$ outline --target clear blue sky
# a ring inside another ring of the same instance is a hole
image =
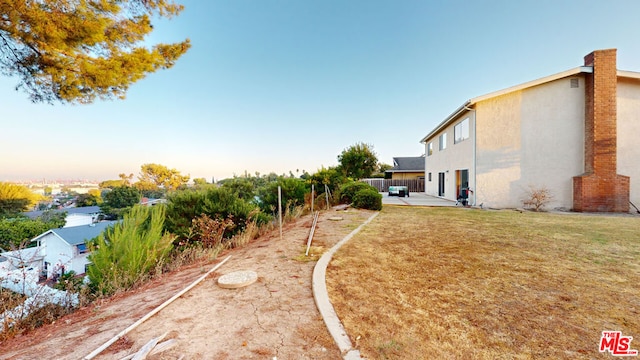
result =
[[[159,163],[195,177],[220,179],[253,172],[280,174],[336,165],[339,152],[358,141],[372,144],[381,162],[392,163],[393,156],[419,156],[425,151],[418,141],[467,99],[582,65],[583,56],[595,49],[618,48],[618,69],[640,71],[640,0],[529,0],[427,1],[329,0],[190,0],[181,2],[187,9],[177,18],[157,23],[149,42],[170,42],[190,38],[193,48],[171,69],[152,74],[131,87],[126,100],[101,102],[90,105],[31,104],[24,93],[14,91],[16,79],[0,77],[0,181],[24,179],[116,179],[119,173],[138,173],[143,163]]]

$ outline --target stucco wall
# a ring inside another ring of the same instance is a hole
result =
[[[64,272],[67,272],[73,270],[71,264],[71,259],[73,256],[73,248],[59,238],[57,235],[51,233],[44,236],[40,241],[45,250],[44,260],[50,264],[47,270],[47,277],[50,277],[54,272],[58,274],[64,265]]]
[[[582,77],[573,77],[580,79],[578,88],[571,88],[569,78],[565,78],[486,100],[476,104],[477,132],[477,202],[489,207],[503,208],[514,207],[522,207],[522,202],[530,188],[546,187],[554,198],[549,204],[549,208],[559,208],[572,209],[572,177],[584,173],[584,81]]]
[[[395,180],[400,180],[415,179],[422,178],[426,175],[425,174],[424,172],[396,172],[392,173],[392,179]]]
[[[630,199],[633,204],[640,207],[640,80],[623,79],[619,78],[617,92],[618,96],[617,103],[617,112],[618,116],[617,127],[617,162],[618,174],[625,175],[630,177]],[[632,207],[630,211],[636,211]]]
[[[431,139],[425,143],[425,154],[428,154],[428,143],[433,142],[433,154],[425,157],[425,193],[431,195],[438,196],[439,186],[439,172],[445,173],[445,193],[444,198],[452,200],[456,200],[456,170],[460,170],[465,169],[469,170],[469,187],[475,190],[473,157],[475,133],[475,111],[467,111],[462,114],[446,128]],[[469,138],[458,143],[454,143],[454,126],[465,118],[469,118]],[[441,151],[439,150],[439,137],[443,132],[447,132],[447,148]],[[468,200],[473,204],[473,197]],[[429,181],[429,173],[431,173],[431,181]]]

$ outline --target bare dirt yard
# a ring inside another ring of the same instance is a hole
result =
[[[95,359],[119,359],[136,352],[151,339],[168,332],[166,339],[176,339],[177,345],[162,353],[148,357],[150,359],[340,359],[340,353],[328,332],[314,302],[311,285],[313,267],[322,252],[331,247],[367,219],[373,212],[350,209],[340,212],[329,210],[320,214],[312,245],[311,258],[304,255],[312,220],[310,214],[285,225],[282,241],[277,230],[252,242],[245,247],[226,252],[210,263],[191,266],[155,279],[142,287],[92,304],[39,329],[19,336],[0,344],[0,359],[82,359],[200,277],[228,255],[233,256],[226,263],[195,287],[98,355]],[[258,273],[258,281],[241,289],[223,289],[216,284],[220,276],[237,270],[252,270]],[[337,221],[331,217],[343,218]]]

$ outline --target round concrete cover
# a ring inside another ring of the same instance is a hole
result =
[[[253,283],[257,280],[257,273],[253,271],[247,270],[240,271],[236,271],[222,276],[218,279],[218,285],[223,288],[232,289],[244,287],[249,285]]]

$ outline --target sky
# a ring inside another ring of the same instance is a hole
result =
[[[394,157],[423,155],[424,147],[419,141],[466,100],[583,65],[583,56],[597,49],[618,48],[618,69],[640,72],[640,28],[636,15],[640,13],[640,0],[479,0],[475,1],[443,0],[182,0],[186,8],[176,19],[156,21],[147,43],[175,42],[190,38],[193,47],[172,68],[154,73],[130,87],[126,100],[100,101],[90,105],[32,104],[25,93],[14,91],[18,79],[0,76],[0,181],[72,179],[97,180],[117,179],[119,173],[138,174],[142,164],[159,163],[194,178],[219,179],[256,173],[299,174],[338,164],[337,156],[346,148],[360,142],[372,145],[380,162],[392,164]]]

